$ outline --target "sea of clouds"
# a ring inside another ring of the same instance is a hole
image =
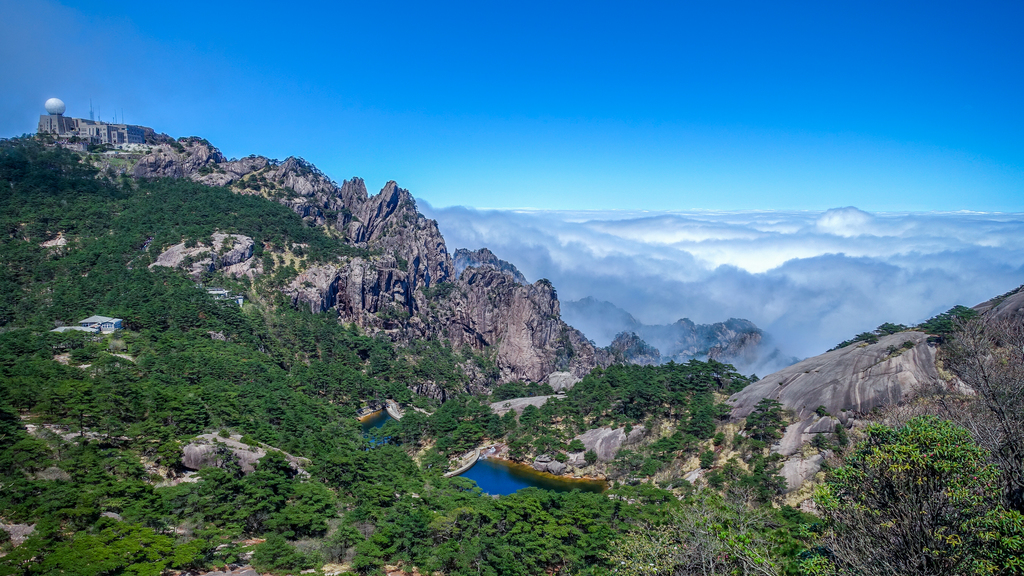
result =
[[[800,358],[822,353],[841,341],[886,322],[916,324],[957,304],[972,306],[1024,284],[1024,214],[958,212],[952,213],[870,213],[851,207],[819,211],[668,212],[481,210],[462,207],[434,208],[421,201],[420,210],[437,221],[449,249],[488,247],[500,258],[513,262],[531,282],[546,277],[556,286],[560,300],[575,300],[590,296],[620,306],[645,324],[667,324],[685,316],[698,323],[712,323],[733,317],[748,319],[766,331],[783,352]]]

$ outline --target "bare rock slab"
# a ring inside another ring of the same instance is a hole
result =
[[[849,346],[810,358],[767,376],[728,399],[733,406],[732,418],[745,418],[762,398],[776,399],[800,418],[806,418],[821,406],[844,421],[849,417],[846,413],[865,414],[878,407],[897,404],[908,400],[918,391],[940,381],[935,362],[935,347],[927,343],[927,334],[916,331],[908,331],[882,337],[874,344]]]

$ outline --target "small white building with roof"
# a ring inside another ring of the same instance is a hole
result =
[[[95,315],[78,322],[80,327],[91,328],[103,333],[110,333],[122,329],[122,319],[103,316]]]

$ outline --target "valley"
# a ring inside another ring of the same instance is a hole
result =
[[[898,559],[906,550],[871,529],[899,504],[871,491],[877,479],[946,509],[921,508],[938,527],[915,553],[952,574],[982,563],[988,573],[1011,574],[1020,551],[1020,461],[1014,433],[971,436],[970,430],[1019,429],[1020,358],[1012,354],[1024,322],[1021,288],[969,309],[959,305],[914,327],[886,323],[801,362],[787,357],[749,320],[645,325],[609,303],[591,299],[562,303],[550,280],[533,281],[485,247],[450,252],[434,221],[422,216],[411,193],[390,181],[374,196],[359,177],[337,183],[302,159],[228,158],[203,138],[151,137],[145,148],[127,157],[68,150],[31,137],[0,141],[0,183],[4,194],[0,312],[0,525],[0,574],[70,574],[88,564],[112,574],[202,573],[230,565],[273,573],[557,574],[646,573],[633,549],[651,549],[681,566],[690,560],[671,550],[720,549],[712,573],[743,573],[752,562],[765,574],[836,574],[855,564],[868,573],[878,567],[850,552],[871,545]],[[121,329],[100,333],[64,329],[97,313],[123,322]],[[936,481],[924,488],[888,471],[907,468]],[[949,486],[974,495],[966,501],[946,496]],[[938,540],[953,533],[966,547]]]

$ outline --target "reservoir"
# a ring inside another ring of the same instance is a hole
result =
[[[607,487],[607,483],[600,480],[588,480],[565,478],[535,471],[532,467],[503,460],[482,458],[477,461],[475,465],[459,477],[474,480],[485,493],[493,495],[507,495],[527,487],[534,487],[561,492],[569,492],[575,489],[590,492],[603,492]]]

